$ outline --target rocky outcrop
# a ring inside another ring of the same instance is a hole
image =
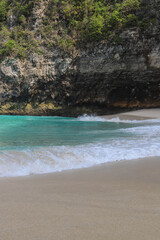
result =
[[[0,100],[2,113],[14,113],[17,105],[22,104],[21,113],[34,113],[43,114],[48,111],[51,114],[58,114],[55,110],[60,108],[71,109],[78,107],[86,107],[92,109],[101,108],[103,113],[109,109],[118,108],[125,109],[147,107],[153,107],[160,106],[160,12],[158,6],[160,6],[160,0],[148,1],[152,10],[150,13],[157,20],[153,23],[152,27],[143,32],[139,28],[135,28],[123,31],[119,35],[119,43],[100,43],[93,46],[87,46],[79,51],[79,53],[75,56],[62,52],[56,45],[53,51],[45,51],[44,55],[32,54],[29,58],[24,61],[17,59],[8,58],[0,63]],[[43,109],[36,110],[41,104],[43,105]],[[66,110],[63,115],[67,115]]]

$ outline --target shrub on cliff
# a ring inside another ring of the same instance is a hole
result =
[[[61,48],[71,50],[76,46],[84,45],[88,42],[92,42],[106,40],[116,33],[118,31],[129,25],[133,26],[136,25],[138,20],[136,14],[137,9],[141,6],[139,0],[50,0],[44,4],[44,15],[42,19],[42,23],[34,32],[32,29],[35,19],[33,18],[34,14],[32,14],[37,7],[40,7],[44,0],[0,0],[0,54],[9,54],[13,51],[18,56],[27,56],[27,52],[29,53],[35,51],[40,52],[39,46],[52,48],[56,43]],[[7,33],[7,37],[3,38],[5,32]],[[12,27],[10,21],[12,15]],[[7,31],[11,31],[9,35]],[[40,36],[39,40],[36,39]],[[6,31],[3,29],[9,29]],[[9,53],[9,48],[11,52]]]
[[[0,49],[0,55],[5,55],[3,54],[7,55],[11,54],[13,50],[16,46],[16,42],[14,40],[10,40],[8,41],[4,44],[2,49]]]
[[[70,31],[76,30],[79,40],[84,41],[96,41],[101,39],[106,39],[110,31],[114,31],[124,26],[128,23],[136,24],[136,16],[135,14],[137,9],[139,8],[140,4],[139,0],[123,0],[119,1],[101,0],[83,0],[79,1],[71,0],[62,0],[64,1],[56,0],[52,0],[52,6],[49,10],[49,14],[52,19],[55,14],[55,8],[59,14],[61,19],[65,21]]]
[[[6,19],[7,11],[7,2],[5,0],[1,0],[0,3],[0,22],[4,21]]]

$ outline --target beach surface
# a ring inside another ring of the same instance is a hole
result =
[[[122,120],[137,120],[154,119],[160,119],[160,109],[156,109],[156,108],[154,109],[144,109],[138,110],[122,113],[110,115],[105,115],[102,117],[109,119],[117,117]]]
[[[39,175],[33,175],[25,177],[7,178],[0,178],[0,240],[64,240],[95,240],[160,240],[160,157],[140,159],[102,164],[91,168],[76,170],[69,170],[58,173]],[[114,117],[125,117],[125,119],[133,119],[160,118],[160,109],[151,109],[149,110],[141,110],[122,114],[114,115]]]

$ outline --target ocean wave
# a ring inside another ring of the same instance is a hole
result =
[[[103,122],[107,121],[105,118],[93,115],[82,114],[84,115],[77,117],[77,120],[80,121],[86,121],[84,122],[91,121],[98,121]]]
[[[74,169],[90,167],[99,164],[108,162],[112,162],[122,160],[128,160],[140,158],[156,156],[160,156],[160,141],[155,140],[150,143],[150,138],[143,138],[138,140],[136,138],[129,141],[125,139],[119,140],[113,140],[108,143],[97,143],[74,146],[43,147],[33,149],[8,151],[10,150],[1,151],[0,156],[0,177],[4,177],[23,176],[33,174],[38,174],[55,172],[70,169]]]

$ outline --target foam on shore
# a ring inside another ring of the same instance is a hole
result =
[[[118,117],[110,117],[113,115],[109,115],[111,116],[107,118],[107,115],[106,117],[102,116],[102,117],[94,115],[89,115],[85,114],[83,115],[78,117],[77,120],[80,121],[86,121],[93,122],[91,121],[96,122],[94,121],[101,122],[107,122],[124,123],[160,123],[160,119],[149,119],[137,120],[131,119],[133,120],[124,119],[120,119],[120,117],[116,116]]]
[[[146,133],[145,129],[141,128],[141,129],[138,128],[139,133],[139,138],[127,139],[121,139],[115,140],[113,139],[108,142],[100,143],[96,143],[74,146],[65,146],[41,147],[32,149],[22,150],[7,150],[1,151],[0,156],[0,177],[23,176],[33,174],[38,174],[54,172],[70,169],[84,168],[92,166],[103,163],[116,161],[123,160],[130,160],[138,158],[150,157],[155,156],[160,156],[160,128],[158,132],[156,128],[147,134]],[[154,139],[153,137],[152,133],[154,133]],[[141,134],[143,131],[143,137]]]

